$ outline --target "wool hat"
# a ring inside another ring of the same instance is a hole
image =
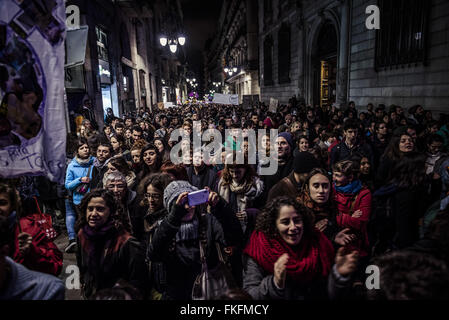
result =
[[[294,161],[294,172],[298,174],[308,173],[313,169],[319,167],[320,167],[320,165],[318,161],[311,153],[306,151],[307,152],[300,152],[295,156]]]
[[[178,180],[172,182],[165,188],[163,198],[164,206],[167,210],[169,213],[171,210],[172,206],[174,202],[181,193],[186,192],[191,192],[196,191],[199,189],[188,182],[183,180]]]
[[[282,132],[278,134],[278,137],[283,137],[289,144],[292,149],[293,147],[293,141],[291,133],[287,132]]]

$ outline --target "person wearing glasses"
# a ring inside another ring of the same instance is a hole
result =
[[[115,171],[106,174],[105,179],[105,188],[113,193],[115,199],[121,213],[124,217],[124,221],[126,221],[125,228],[137,239],[141,242],[143,235],[143,212],[138,205],[137,193],[128,187],[126,178],[120,171]]]
[[[148,249],[150,247],[155,229],[158,225],[168,214],[167,210],[164,206],[163,201],[164,190],[168,184],[174,180],[171,174],[165,173],[157,173],[149,176],[142,181],[143,187],[138,199],[142,199],[139,204],[141,209],[144,213],[143,218],[144,240],[147,250],[147,256],[148,258]],[[150,263],[148,259],[146,260],[149,267],[150,277],[151,281],[154,285],[151,290],[151,296],[153,300],[160,300],[164,289],[158,285],[164,282],[158,279],[162,276],[160,272],[162,265],[156,262]]]

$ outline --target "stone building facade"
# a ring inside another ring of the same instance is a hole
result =
[[[125,113],[137,111],[142,108],[150,110],[156,108],[158,102],[163,101],[164,89],[167,94],[167,101],[172,100],[176,103],[176,92],[182,93],[180,82],[182,70],[178,55],[171,54],[166,47],[161,47],[159,43],[159,35],[164,17],[164,12],[175,8],[175,12],[182,23],[182,15],[178,0],[161,0],[153,2],[143,1],[127,1],[113,2],[105,0],[86,1],[78,0],[69,0],[65,6],[76,5],[80,11],[80,25],[88,30],[86,42],[84,64],[79,64],[66,69],[66,79],[65,83],[68,109],[69,114],[73,115],[88,97],[91,101],[98,124],[102,127],[104,114],[107,108],[112,108],[116,116],[121,116]]]
[[[449,92],[449,79],[446,75],[449,67],[449,2],[441,0],[424,1],[350,0],[325,0],[321,1],[303,0],[259,0],[259,60],[261,95],[261,100],[268,102],[271,97],[276,98],[282,103],[286,103],[294,95],[309,105],[334,104],[344,107],[351,99],[362,109],[368,102],[401,105],[407,108],[414,104],[421,104],[426,108],[437,112],[446,109]],[[369,30],[365,24],[371,12],[366,13],[366,8],[371,5],[377,5],[380,11],[381,30]]]
[[[257,101],[260,93],[258,66],[258,18],[257,14],[258,10],[258,5],[257,0],[227,0],[223,2],[218,25],[218,28],[215,39],[208,43],[205,54],[205,74],[206,84],[217,82],[221,82],[225,93],[234,93],[239,95],[239,102],[242,103],[244,96],[257,96]],[[231,68],[236,67],[237,71],[230,74],[223,71],[226,66]]]

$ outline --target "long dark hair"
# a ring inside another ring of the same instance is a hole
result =
[[[382,156],[383,160],[385,158],[396,161],[397,160],[401,159],[403,157],[404,153],[400,151],[399,146],[400,141],[402,136],[407,136],[411,138],[411,136],[407,133],[406,132],[396,135],[395,135],[391,138],[390,142],[386,148],[384,153]],[[414,150],[416,150],[416,145],[414,141]]]
[[[280,211],[283,206],[293,206],[299,215],[302,217],[304,225],[304,233],[303,237],[308,237],[312,235],[314,226],[311,221],[310,215],[304,206],[300,205],[295,199],[285,196],[276,197],[265,206],[261,214],[258,215],[256,222],[255,230],[262,232],[267,236],[272,238],[276,238],[280,235],[276,225],[276,220],[278,219]]]
[[[121,231],[128,224],[124,220],[124,216],[119,209],[115,200],[114,196],[112,192],[105,189],[94,189],[85,195],[82,200],[79,206],[77,206],[78,219],[76,223],[75,230],[77,232],[87,224],[86,215],[87,207],[92,198],[102,198],[105,202],[110,211],[109,221],[110,219],[114,219],[116,230]]]
[[[425,173],[425,166],[426,156],[417,152],[413,152],[406,154],[397,162],[395,164],[390,172],[389,182],[393,183],[397,186],[401,188],[411,188],[416,187],[423,184],[423,183],[427,182],[428,178]]]
[[[156,173],[160,168],[162,164],[162,156],[159,151],[157,147],[152,143],[149,143],[142,149],[140,158],[142,166],[142,169],[140,173],[140,177],[142,178],[151,173]],[[144,153],[149,150],[154,150],[156,153],[156,162],[153,168],[149,168],[147,164],[144,161]]]

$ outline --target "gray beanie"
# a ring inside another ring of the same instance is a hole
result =
[[[181,193],[186,192],[191,192],[196,191],[199,189],[188,182],[183,180],[172,181],[166,188],[165,187],[163,199],[164,203],[164,206],[167,210],[170,213],[173,203]]]

